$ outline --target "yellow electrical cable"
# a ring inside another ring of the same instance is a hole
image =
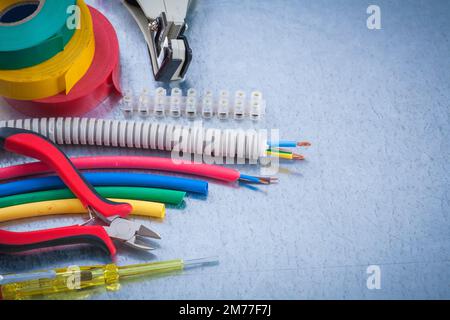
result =
[[[77,3],[80,9],[81,28],[76,30],[72,38],[66,46],[64,50],[45,62],[31,67],[15,70],[0,70],[0,95],[8,98],[20,100],[34,100],[53,96],[62,92],[69,93],[75,84],[82,78],[89,68],[92,62],[95,51],[95,40],[94,36],[92,18],[88,7],[83,0],[78,0]],[[0,2],[0,11],[5,10],[11,1]]]
[[[85,214],[87,211],[78,199],[65,199],[61,200],[45,201],[12,206],[0,209],[0,222],[4,222],[28,218],[51,215],[70,214]],[[150,217],[162,219],[165,215],[165,205],[161,203],[150,202],[146,201],[121,199],[108,199],[112,201],[129,203],[133,208],[131,214],[134,215]]]
[[[267,155],[270,156],[278,157],[282,159],[293,160],[293,155],[291,154],[281,153],[269,151],[267,151]]]

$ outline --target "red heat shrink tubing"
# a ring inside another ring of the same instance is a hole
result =
[[[236,182],[240,177],[239,171],[221,166],[173,160],[169,158],[129,156],[99,156],[97,157],[78,157],[70,159],[75,167],[80,170],[99,169],[133,169],[156,170],[180,173],[195,175],[223,181],[228,182]],[[47,165],[41,162],[30,163],[0,168],[0,180],[6,180],[16,178],[42,174],[51,173],[52,171]]]

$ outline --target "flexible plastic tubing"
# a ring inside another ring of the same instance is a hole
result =
[[[121,96],[120,79],[119,45],[116,33],[113,27],[106,17],[94,8],[89,7],[92,16],[95,39],[95,54],[91,65],[86,74],[77,83],[68,94],[63,92],[45,99],[27,101],[23,100],[5,99],[8,103],[18,111],[24,114],[35,117],[56,116],[74,116],[81,115],[91,110],[97,106],[109,96],[117,100]]]
[[[100,195],[106,198],[120,198],[136,200],[156,202],[177,205],[181,204],[186,193],[180,191],[160,189],[151,188],[129,187],[97,187],[96,190]],[[60,189],[13,195],[0,198],[0,208],[8,207],[18,205],[29,203],[56,200],[75,198],[75,195],[69,189],[65,188],[66,189]]]
[[[89,183],[95,186],[125,186],[159,188],[176,190],[201,194],[206,196],[208,189],[208,183],[204,181],[173,177],[149,174],[127,173],[110,172],[108,173],[84,173],[83,175]],[[0,197],[13,195],[17,194],[65,188],[65,183],[57,176],[32,178],[0,184]]]
[[[33,66],[41,63],[51,58],[62,51],[74,34],[75,28],[70,28],[66,22],[68,18],[67,10],[70,6],[75,5],[76,0],[47,0],[45,1],[40,1],[32,15],[19,21],[16,19],[11,19],[7,22],[3,21],[0,25],[0,69],[7,70],[20,69]],[[10,11],[10,18],[18,18],[25,11],[29,10],[30,0],[2,0],[0,4],[0,12],[5,12],[5,10],[14,6],[14,11]]]
[[[87,209],[83,207],[82,203],[77,199],[64,199],[62,200],[57,200],[38,202],[19,205],[0,209],[0,222],[14,221],[21,219],[36,217],[51,215],[70,214],[83,214],[88,213]],[[134,215],[143,216],[161,219],[165,217],[165,205],[161,203],[126,199],[121,199],[109,198],[109,200],[117,202],[128,203],[133,207],[131,214]]]
[[[240,173],[236,170],[220,166],[189,162],[179,162],[170,158],[152,157],[128,156],[99,156],[95,157],[82,157],[70,158],[76,168],[81,170],[104,169],[133,169],[154,170],[174,172],[211,178],[227,182],[236,182],[240,177]],[[43,174],[53,172],[46,164],[39,162],[34,162],[4,168],[0,168],[0,180],[4,180],[27,176]]]
[[[216,157],[222,160],[225,157],[255,160],[266,156],[267,142],[266,132],[253,130],[204,128],[199,126],[185,126],[162,123],[158,121],[142,121],[84,118],[69,118],[41,118],[0,121],[0,127],[10,127],[31,130],[41,134],[57,144],[74,145],[86,145],[105,146],[173,151],[177,153],[182,152],[188,155],[196,154],[206,157]]]

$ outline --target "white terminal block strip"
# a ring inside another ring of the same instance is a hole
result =
[[[251,119],[249,120],[258,121],[265,115],[266,103],[260,91],[254,91],[249,94],[243,91],[237,91],[233,94],[226,90],[221,90],[216,96],[212,91],[208,90],[200,94],[194,89],[187,90],[187,94],[183,96],[183,91],[179,88],[173,88],[169,95],[166,89],[160,87],[156,89],[152,96],[147,90],[143,90],[138,96],[134,96],[132,91],[126,90],[121,101],[121,110],[127,116],[132,116],[138,114],[143,117],[151,116],[160,117],[170,117],[174,118],[185,117],[189,119],[195,119],[199,117],[206,119],[217,118],[221,120],[233,119],[238,120]]]

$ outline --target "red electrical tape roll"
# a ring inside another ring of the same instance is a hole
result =
[[[91,66],[83,78],[76,84],[68,95],[64,93],[48,98],[30,101],[22,101],[11,99],[5,99],[9,104],[21,113],[35,117],[53,117],[74,116],[81,115],[95,108],[109,96],[113,94],[117,95],[121,95],[120,82],[119,45],[115,29],[105,16],[95,9],[89,6],[92,15],[96,45],[95,55]]]

